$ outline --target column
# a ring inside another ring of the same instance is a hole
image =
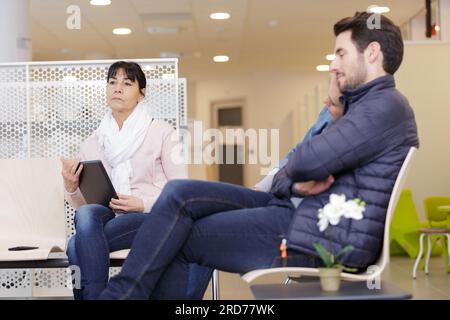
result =
[[[31,33],[30,0],[0,0],[0,63],[7,62],[32,61],[32,56]]]

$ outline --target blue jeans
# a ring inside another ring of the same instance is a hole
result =
[[[75,216],[75,220],[76,234],[69,241],[67,251],[70,266],[79,266],[81,273],[81,289],[74,288],[74,297],[77,300],[90,299],[95,299],[106,286],[108,280],[109,270],[109,252],[130,248],[138,229],[144,221],[145,214],[139,213],[130,213],[117,216],[108,208],[100,205],[85,205],[79,208]],[[190,278],[187,294],[190,299],[201,299],[210,279],[213,269],[192,264],[190,267]]]
[[[106,286],[109,274],[109,253],[118,250],[130,248],[138,229],[144,221],[145,214],[141,213],[131,213],[120,215],[116,217],[113,211],[109,208],[101,205],[91,204],[81,206],[77,211],[75,215],[75,223],[76,233],[69,241],[67,251],[69,264],[79,266],[81,274],[81,289],[74,289],[74,295],[75,299],[95,299]]]
[[[121,272],[110,280],[107,287],[100,295],[99,299],[187,299],[187,295],[190,275],[190,263],[196,263],[204,267],[237,273],[244,273],[255,269],[272,267],[280,264],[279,251],[281,239],[287,232],[293,214],[294,208],[289,200],[280,200],[269,194],[230,184],[190,180],[172,180],[167,184],[137,233],[129,255],[123,265]],[[317,259],[309,256],[302,256],[298,262],[301,266],[317,266]]]

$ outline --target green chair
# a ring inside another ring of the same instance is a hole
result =
[[[432,197],[428,197],[424,199],[424,205],[426,218],[428,223],[427,228],[448,228],[449,226],[448,213],[439,211],[438,208],[440,206],[446,206],[450,205],[450,197],[438,197],[434,196]],[[448,243],[446,235],[434,235],[431,241],[433,247],[439,240],[442,247],[445,251],[443,252],[448,252]],[[450,272],[450,268],[448,259],[448,254],[445,254],[445,259],[447,268],[447,272]]]
[[[401,194],[392,221],[390,232],[390,255],[407,255],[411,258],[417,258],[420,247],[420,235],[418,231],[420,227],[428,227],[430,223],[426,222],[420,223],[416,208],[414,204],[412,193],[410,189],[404,189]],[[435,256],[441,254],[442,250],[441,246],[433,246],[431,254]]]
[[[424,199],[424,205],[426,217],[430,227],[449,227],[448,220],[448,214],[444,212],[438,210],[438,206],[450,206],[450,197],[436,197],[428,197]]]

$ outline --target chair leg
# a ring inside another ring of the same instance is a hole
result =
[[[220,300],[219,276],[219,272],[216,268],[213,272],[212,279],[211,277],[212,287],[212,300]]]
[[[431,250],[432,246],[431,243],[431,239],[430,235],[427,236],[428,244],[426,260],[425,269],[425,274],[428,275],[429,273],[429,263],[431,254]]]
[[[421,260],[423,252],[423,241],[425,234],[421,234],[420,237],[420,246],[419,253],[415,262],[413,269],[413,279],[416,279],[416,274],[417,268]]]
[[[446,243],[447,255],[446,260],[446,264],[447,272],[450,272],[450,234],[447,233],[446,236],[447,243]]]
[[[437,245],[439,238],[439,236],[434,236],[430,234],[430,235],[427,236],[431,238],[431,250]],[[425,265],[426,259],[423,259],[419,265],[419,269],[421,270],[423,270],[425,269]]]

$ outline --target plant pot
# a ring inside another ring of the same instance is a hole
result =
[[[319,272],[321,285],[323,291],[333,292],[338,291],[340,286],[341,280],[341,275],[342,269],[340,268],[319,268]]]

